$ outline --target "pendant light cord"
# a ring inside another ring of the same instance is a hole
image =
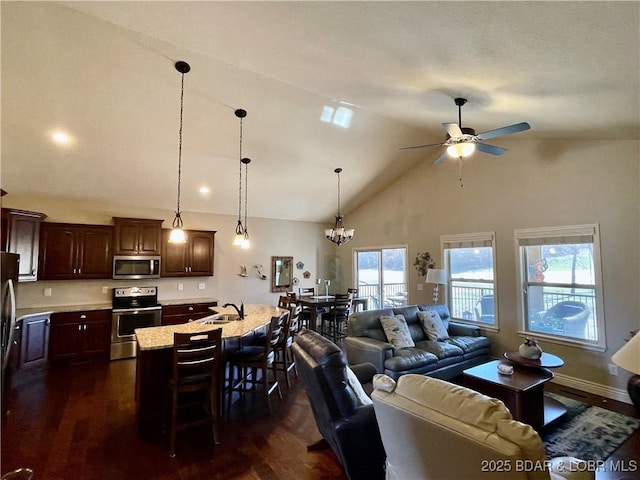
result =
[[[180,214],[180,206],[181,184],[181,168],[182,146],[183,124],[183,109],[184,87],[184,72],[181,75],[181,86],[180,109],[179,138],[179,153],[178,170],[177,193],[177,209],[176,214],[179,218]]]
[[[245,239],[248,239],[247,217],[248,187],[248,161],[244,161],[245,169],[245,176],[244,174],[245,181],[245,186],[244,193],[245,197],[244,206],[244,233]]]
[[[239,196],[238,205],[238,222],[241,226],[242,221],[241,217],[242,193],[242,151],[243,129],[243,120],[244,119],[240,118],[240,131],[239,154],[239,179],[238,198]]]

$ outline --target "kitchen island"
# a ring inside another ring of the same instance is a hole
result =
[[[162,415],[167,393],[167,383],[172,374],[173,337],[175,333],[196,333],[221,328],[225,352],[234,350],[245,339],[251,338],[256,332],[266,328],[273,316],[279,315],[287,310],[272,306],[256,304],[258,305],[245,305],[245,319],[225,321],[225,316],[234,317],[238,314],[232,307],[213,307],[212,315],[189,323],[136,329],[137,348],[136,365],[136,389],[135,393],[137,422],[139,434],[144,437],[152,438],[160,432],[164,422]]]

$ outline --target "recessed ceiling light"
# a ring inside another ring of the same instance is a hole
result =
[[[53,141],[59,144],[66,144],[68,143],[70,139],[68,135],[63,132],[56,132],[52,134]]]
[[[210,192],[210,189],[206,186],[202,186],[201,188],[200,186],[199,192],[202,194],[206,194]]]

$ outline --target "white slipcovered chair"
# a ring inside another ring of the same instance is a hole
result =
[[[594,479],[594,473],[587,471],[587,463],[572,457],[563,457],[550,460],[546,458],[543,443],[537,432],[530,426],[514,420],[502,402],[469,389],[438,379],[415,374],[402,375],[396,382],[388,376],[379,374],[374,379],[373,403],[386,455],[386,479],[448,480],[454,478],[466,479],[553,480],[569,479],[573,480]]]

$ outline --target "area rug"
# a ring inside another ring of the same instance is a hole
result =
[[[556,426],[551,426],[548,431],[544,431],[541,435],[548,458],[563,456],[573,456],[584,460],[597,461],[603,461],[623,443],[634,431],[640,427],[640,419],[634,418],[558,395],[547,393],[547,395],[563,403],[567,408],[567,413],[564,419],[560,420]]]

